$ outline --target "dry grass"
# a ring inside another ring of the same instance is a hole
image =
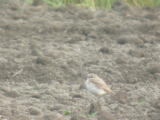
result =
[[[70,4],[74,4],[78,5],[83,6],[94,8],[100,8],[111,9],[113,4],[118,0],[25,0],[29,3],[31,4],[33,3],[34,5],[35,1],[37,2],[42,1],[54,7],[65,6],[63,5]],[[122,0],[125,2],[130,3],[128,4],[133,5],[139,7],[143,7],[147,6],[151,7],[158,6],[160,5],[160,0]]]

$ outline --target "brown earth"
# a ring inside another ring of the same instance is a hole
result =
[[[88,113],[90,104],[98,100],[102,107],[117,120],[160,120],[160,32],[160,8],[142,8],[132,8],[124,4],[118,3],[114,6],[112,11],[97,10],[97,11],[84,8],[79,8],[71,6],[59,8],[49,8],[45,6],[31,6],[21,3],[13,2],[9,2],[2,0],[0,6],[0,119],[15,120],[50,120],[59,115],[64,118],[59,118],[59,120],[72,118],[72,120],[81,119],[72,117],[77,111],[84,119],[89,120],[103,119],[96,116],[88,118]],[[91,72],[97,74],[104,79],[106,83],[110,85],[116,95],[105,95],[99,99],[88,91],[79,89],[80,84],[84,82],[86,75]]]

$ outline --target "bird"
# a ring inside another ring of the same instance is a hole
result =
[[[92,93],[96,95],[97,95],[101,96],[106,94],[107,93],[113,93],[113,92],[109,87],[104,81],[104,80],[97,75],[98,74],[91,73],[87,75],[87,78],[83,86],[85,86],[86,89]]]
[[[107,94],[108,93],[113,93],[113,92],[110,88],[104,81],[103,79],[98,76],[98,75],[93,73],[89,73],[87,76],[86,80],[80,85],[80,89],[84,88],[88,90],[89,92],[93,93],[96,97],[96,101],[92,100],[94,101],[91,101],[91,104],[90,104],[88,113],[90,114],[94,113],[98,113],[98,117],[97,115],[98,119],[96,120],[102,120],[102,119],[106,120],[110,120],[113,119],[109,116],[108,115],[110,114],[106,113],[104,113],[101,107],[101,103],[102,103],[100,98],[104,96],[103,95]],[[104,115],[106,114],[106,116]]]

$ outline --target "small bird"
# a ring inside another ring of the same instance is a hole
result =
[[[100,96],[105,94],[108,93],[114,93],[112,91],[104,81],[97,75],[93,73],[91,73],[87,75],[87,79],[84,84],[85,88],[91,92],[97,95],[101,95]]]
[[[96,120],[114,120],[116,119],[112,119],[112,115],[111,117],[109,116],[110,114],[106,112],[104,112],[101,108],[101,103],[102,103],[100,98],[107,93],[113,93],[112,91],[104,81],[103,79],[102,79],[97,75],[93,73],[91,73],[87,75],[87,79],[86,80],[80,87],[80,89],[85,88],[90,92],[97,96],[98,96],[96,100],[97,101],[92,101],[90,105],[89,111],[88,112],[89,114],[96,113],[98,114],[96,115],[98,115]]]

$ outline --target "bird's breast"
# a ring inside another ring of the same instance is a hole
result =
[[[91,92],[98,95],[104,95],[106,92],[102,89],[97,87],[95,84],[88,81],[86,81],[85,84],[86,88]]]

